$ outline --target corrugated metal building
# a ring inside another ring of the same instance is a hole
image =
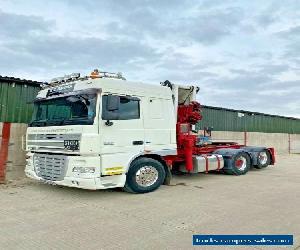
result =
[[[261,113],[242,110],[237,110],[229,109],[218,107],[206,106],[202,106],[202,112],[203,118],[197,125],[197,129],[202,129],[205,127],[213,127],[213,131],[232,131],[241,132],[245,131],[250,132],[275,133],[300,134],[300,119],[290,117],[286,117]]]
[[[21,79],[12,77],[6,77],[0,76],[0,122],[21,123],[27,123],[30,121],[33,107],[32,102],[39,91],[41,82],[34,81]]]
[[[2,131],[0,137],[0,183],[6,181],[8,174],[10,178],[16,178],[24,175],[25,153],[22,149],[22,137],[26,132],[27,124],[31,119],[33,108],[32,103],[40,88],[40,82],[4,76],[0,76],[0,130]]]

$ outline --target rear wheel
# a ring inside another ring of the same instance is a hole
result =
[[[271,160],[271,156],[269,152],[270,151],[264,150],[260,152],[259,151],[257,158],[257,165],[253,167],[260,169],[267,167],[269,164],[270,166]]]
[[[165,172],[164,167],[159,161],[149,158],[140,158],[132,163],[127,174],[126,181],[124,188],[125,191],[133,193],[144,193],[151,192],[155,190],[160,187],[163,182],[165,178]]]
[[[226,173],[236,175],[241,175],[245,174],[249,171],[251,163],[250,162],[250,158],[248,154],[243,152],[240,152],[235,155],[234,155],[230,164],[229,169],[226,170]]]

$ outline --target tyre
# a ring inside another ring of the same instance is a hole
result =
[[[229,164],[230,164],[229,168],[227,170],[226,168],[226,173],[234,175],[241,175],[246,174],[249,170],[251,165],[250,158],[248,154],[243,152],[240,152],[238,153],[232,157],[232,159]]]
[[[166,173],[165,172],[164,167],[159,161],[149,158],[140,158],[133,162],[130,167],[127,174],[126,178],[126,182],[124,187],[124,191],[132,193],[144,193],[151,192],[155,190],[161,186],[164,181]]]
[[[269,164],[270,166],[271,160],[271,156],[268,150],[264,150],[260,152],[259,152],[257,156],[257,165],[254,166],[255,168],[260,169],[267,167]]]

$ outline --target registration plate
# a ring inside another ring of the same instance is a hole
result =
[[[75,150],[79,150],[79,140],[64,140],[64,147],[65,149],[74,151]]]

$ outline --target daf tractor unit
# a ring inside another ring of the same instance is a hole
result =
[[[251,167],[264,168],[275,163],[275,153],[273,148],[257,147],[250,147],[232,142],[215,142],[195,129],[195,124],[202,121],[201,106],[196,100],[196,95],[199,90],[198,86],[183,86],[174,84],[169,81],[156,85],[127,81],[120,73],[116,74],[95,70],[91,75],[82,77],[78,73],[54,79],[49,83],[43,85],[34,102],[34,109],[33,118],[27,130],[26,139],[27,161],[25,172],[28,177],[51,184],[95,190],[122,187],[125,191],[133,193],[144,193],[153,191],[164,183],[169,183],[172,171],[194,174],[202,172],[216,171],[234,175],[242,175],[247,173]]]

